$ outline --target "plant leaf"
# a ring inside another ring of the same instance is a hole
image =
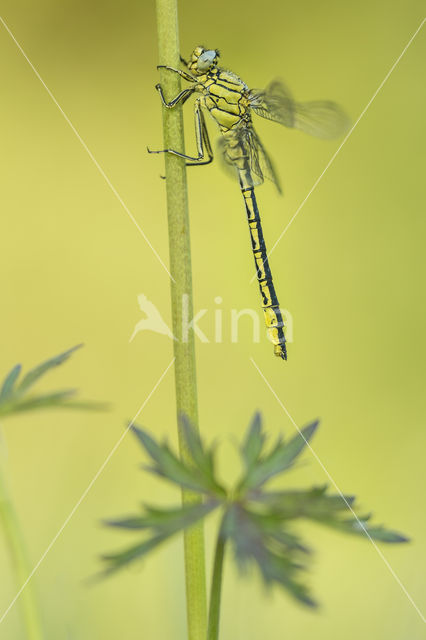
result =
[[[250,468],[242,482],[242,486],[246,489],[259,488],[272,477],[285,471],[292,466],[296,458],[300,455],[314,433],[320,422],[316,421],[305,427],[290,440],[286,443],[279,440],[273,449],[258,460],[256,465]]]
[[[76,393],[76,389],[70,389],[34,396],[19,396],[13,397],[7,402],[0,403],[0,416],[28,411],[53,408],[72,409],[82,409],[101,410],[105,409],[107,405],[95,402],[74,400],[73,398]]]
[[[188,505],[179,508],[161,509],[145,506],[145,513],[135,516],[117,520],[105,521],[106,525],[125,529],[138,530],[152,529],[159,533],[170,535],[180,530],[185,529],[198,521],[207,515],[217,507],[219,502],[212,500],[200,504]]]
[[[355,496],[334,494],[328,495],[325,487],[315,487],[309,490],[294,490],[279,492],[260,492],[251,494],[254,506],[263,510],[258,514],[266,516],[278,526],[291,519],[303,518],[312,520],[347,533],[364,535],[378,541],[392,543],[407,542],[408,540],[405,536],[381,526],[370,526],[368,522],[370,516],[342,518],[342,513],[353,512]]]
[[[0,402],[2,402],[11,395],[16,381],[22,368],[20,364],[17,364],[9,373],[6,377],[3,384],[2,388],[0,392]]]
[[[285,589],[296,599],[306,605],[313,607],[315,603],[309,593],[308,587],[300,581],[298,576],[303,567],[298,560],[298,554],[290,549],[275,545],[274,540],[263,526],[261,521],[255,518],[243,506],[234,504],[226,511],[222,525],[223,534],[232,541],[238,565],[241,571],[245,570],[246,566],[253,563],[257,566],[266,585],[277,584]]]
[[[319,522],[343,532],[348,533],[355,534],[359,536],[364,536],[373,540],[386,543],[405,543],[411,540],[409,538],[398,532],[388,529],[381,525],[377,526],[370,526],[367,521],[369,517],[365,517],[361,518],[353,518],[342,520],[337,519],[335,520],[330,519],[328,520],[324,519]]]
[[[106,409],[107,404],[76,400],[73,397],[76,392],[75,388],[36,395],[29,395],[28,392],[36,381],[49,370],[67,360],[72,353],[83,345],[78,345],[50,359],[36,367],[25,375],[20,383],[16,384],[22,365],[16,365],[10,372],[4,381],[0,396],[0,417],[20,412],[51,408],[83,409],[96,410]]]
[[[153,462],[152,471],[178,485],[208,496],[207,502],[171,509],[161,509],[145,506],[141,514],[107,522],[111,526],[132,531],[148,531],[148,539],[121,552],[103,557],[108,564],[106,574],[116,570],[143,556],[173,535],[205,517],[208,513],[219,506],[225,507],[218,535],[232,544],[239,569],[243,571],[249,565],[255,565],[266,585],[278,585],[287,591],[298,601],[309,606],[316,606],[301,576],[311,551],[291,528],[294,520],[309,519],[347,533],[368,536],[377,541],[393,543],[408,541],[401,534],[383,527],[370,525],[368,515],[353,517],[354,495],[327,494],[327,485],[304,490],[266,491],[263,486],[272,477],[292,467],[316,430],[318,422],[313,422],[288,441],[279,440],[268,451],[264,449],[266,438],[262,428],[260,415],[256,413],[250,424],[240,450],[246,473],[235,489],[226,493],[215,480],[214,451],[206,449],[198,433],[184,415],[180,420],[188,455],[183,461],[171,451],[167,443],[159,444],[146,432],[136,427],[131,428]]]
[[[334,494],[330,495],[326,494],[327,486],[316,487],[306,490],[293,490],[270,492],[258,491],[260,492],[252,492],[248,495],[252,500],[266,507],[269,511],[274,513],[281,519],[288,519],[305,517],[306,518],[316,519],[333,515],[339,511],[346,511],[354,504],[355,496]]]
[[[122,568],[137,559],[141,558],[163,542],[175,534],[192,526],[201,520],[218,506],[218,502],[213,500],[202,504],[189,505],[176,509],[163,509],[147,508],[146,515],[132,517],[114,521],[108,521],[106,525],[133,530],[153,529],[154,535],[146,540],[138,544],[117,553],[104,555],[101,557],[108,563],[106,574]]]
[[[105,575],[110,574],[124,567],[135,560],[139,559],[151,551],[167,539],[168,535],[158,535],[151,538],[120,552],[102,555],[101,557],[107,564],[105,571]]]
[[[18,386],[17,391],[21,393],[28,390],[34,383],[48,371],[53,368],[58,366],[68,359],[72,353],[84,345],[79,344],[58,355],[55,356],[37,366],[26,374]]]
[[[258,460],[263,448],[265,440],[265,436],[262,432],[262,421],[260,412],[256,412],[248,428],[246,437],[242,444],[240,449],[246,470],[249,470]]]
[[[131,429],[155,464],[147,469],[168,480],[178,485],[192,490],[199,493],[209,494],[211,490],[210,484],[200,472],[197,467],[190,467],[178,458],[170,449],[166,442],[160,445],[145,431],[133,425],[132,424]]]
[[[180,425],[184,435],[185,442],[193,460],[194,466],[200,475],[213,493],[224,496],[227,493],[215,479],[215,472],[214,449],[205,449],[198,431],[191,423],[185,414],[180,414]]]

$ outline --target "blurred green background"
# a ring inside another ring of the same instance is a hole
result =
[[[229,310],[259,307],[257,284],[248,284],[254,270],[241,195],[217,164],[188,171],[196,310],[209,309],[199,325],[211,341],[196,344],[201,430],[221,443],[223,477],[235,478],[237,461],[231,441],[241,436],[254,409],[261,409],[270,432],[293,434],[294,426],[248,359],[252,356],[299,426],[319,415],[323,424],[313,444],[318,455],[342,491],[359,494],[362,507],[375,512],[376,520],[410,535],[411,545],[380,548],[418,607],[424,606],[424,470],[425,360],[424,241],[426,226],[421,204],[424,199],[425,98],[424,71],[426,40],[423,28],[276,249],[270,261],[281,302],[294,318],[294,339],[286,365],[275,358],[263,332],[260,343],[253,345],[249,323],[241,321],[240,342],[230,344]],[[136,296],[143,292],[170,322],[168,277],[5,29],[0,24],[1,96],[1,200],[0,261],[2,275],[1,375],[19,360],[28,367],[83,340],[87,347],[43,384],[48,388],[78,385],[85,397],[114,403],[109,414],[46,413],[15,418],[5,425],[10,482],[33,564],[39,559],[90,481],[172,358],[172,342],[165,336],[143,331],[129,344],[130,335],[141,316]],[[154,2],[68,0],[2,1],[2,16],[157,251],[169,262],[162,158],[147,156],[146,146],[161,147],[161,112],[154,86],[158,78]],[[422,20],[425,6],[418,0],[358,2],[196,2],[180,2],[180,37],[184,56],[200,43],[221,50],[221,62],[257,88],[282,75],[299,100],[326,98],[340,102],[355,121]],[[174,490],[138,470],[143,457],[130,436],[121,445],[41,565],[35,577],[48,639],[185,639],[182,545],[177,539],[143,564],[94,587],[86,581],[99,569],[98,555],[127,544],[128,536],[101,528],[100,519],[131,512],[140,501],[172,503],[180,498]],[[266,593],[256,578],[243,582],[229,564],[226,573],[222,640],[363,638],[416,640],[425,637],[422,620],[371,543],[300,525],[316,551],[309,581],[322,606],[318,614],[305,611],[280,592]],[[269,183],[258,192],[267,246],[271,247],[338,147],[339,141],[319,141],[259,119],[255,125],[282,178],[286,197],[280,198]],[[142,411],[138,422],[175,442],[174,384],[171,370]],[[287,478],[292,486],[327,482],[323,470],[308,452],[304,465]],[[16,593],[12,568],[1,544],[0,611],[4,610]],[[1,639],[25,638],[16,604],[0,628]],[[224,311],[224,343],[214,343],[214,308]],[[194,149],[191,106],[186,104],[187,151]],[[209,558],[215,529],[212,521],[206,530]]]

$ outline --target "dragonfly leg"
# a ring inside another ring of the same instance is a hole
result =
[[[157,69],[166,69],[176,73],[186,80],[192,82],[196,82],[196,79],[191,75],[185,71],[180,70],[166,65],[157,65]]]
[[[154,150],[147,149],[149,153],[168,153],[183,158],[188,161],[186,166],[203,165],[212,162],[213,158],[213,154],[204,117],[201,108],[200,102],[198,99],[195,104],[194,114],[195,118],[195,128],[197,148],[198,155],[194,157],[187,155],[172,149]]]
[[[192,94],[195,89],[191,87],[183,90],[174,98],[169,102],[167,102],[164,96],[162,88],[160,84],[157,84],[155,87],[159,94],[163,105],[167,108],[172,108],[180,103],[184,104],[186,101]]]
[[[195,128],[198,157],[196,158],[192,158],[190,162],[187,162],[187,166],[192,166],[203,165],[211,163],[213,159],[213,153],[207,129],[199,98],[195,103],[194,113],[195,119]]]

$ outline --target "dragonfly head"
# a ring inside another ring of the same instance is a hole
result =
[[[220,54],[218,50],[212,50],[206,49],[201,46],[197,46],[194,50],[191,55],[190,61],[188,63],[188,69],[195,75],[203,75],[217,65],[217,62]]]

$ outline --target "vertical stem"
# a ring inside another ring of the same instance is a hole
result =
[[[222,531],[219,531],[216,545],[213,571],[210,598],[207,640],[218,640],[219,636],[220,613],[221,595],[223,572],[223,564],[226,538],[222,535]]]
[[[191,459],[179,423],[179,415],[184,412],[194,425],[198,427],[198,417],[194,339],[192,330],[183,337],[183,322],[193,317],[191,259],[186,174],[185,161],[181,158],[165,153],[165,162],[170,260],[173,333],[178,338],[174,343],[176,400],[178,420],[179,445],[182,458],[186,460]],[[185,532],[184,539],[188,632],[188,640],[206,640],[207,614],[205,574],[204,538],[202,524]],[[159,63],[178,68],[180,63],[180,54],[178,34],[177,0],[156,0],[159,49]],[[164,148],[170,148],[184,152],[183,120],[181,106],[171,109],[163,109],[163,124]],[[180,90],[180,78],[177,74],[161,69],[160,80],[167,100],[176,96]],[[183,503],[193,503],[199,501],[199,497],[184,489],[183,494]]]
[[[27,558],[25,546],[17,515],[13,506],[7,487],[6,479],[2,467],[1,454],[0,457],[0,520],[10,552],[10,556],[14,564],[17,580],[17,586],[21,587],[27,579],[30,573],[31,569]],[[43,640],[43,636],[38,608],[32,584],[30,582],[22,592],[20,598],[20,602],[27,638],[30,640]]]

